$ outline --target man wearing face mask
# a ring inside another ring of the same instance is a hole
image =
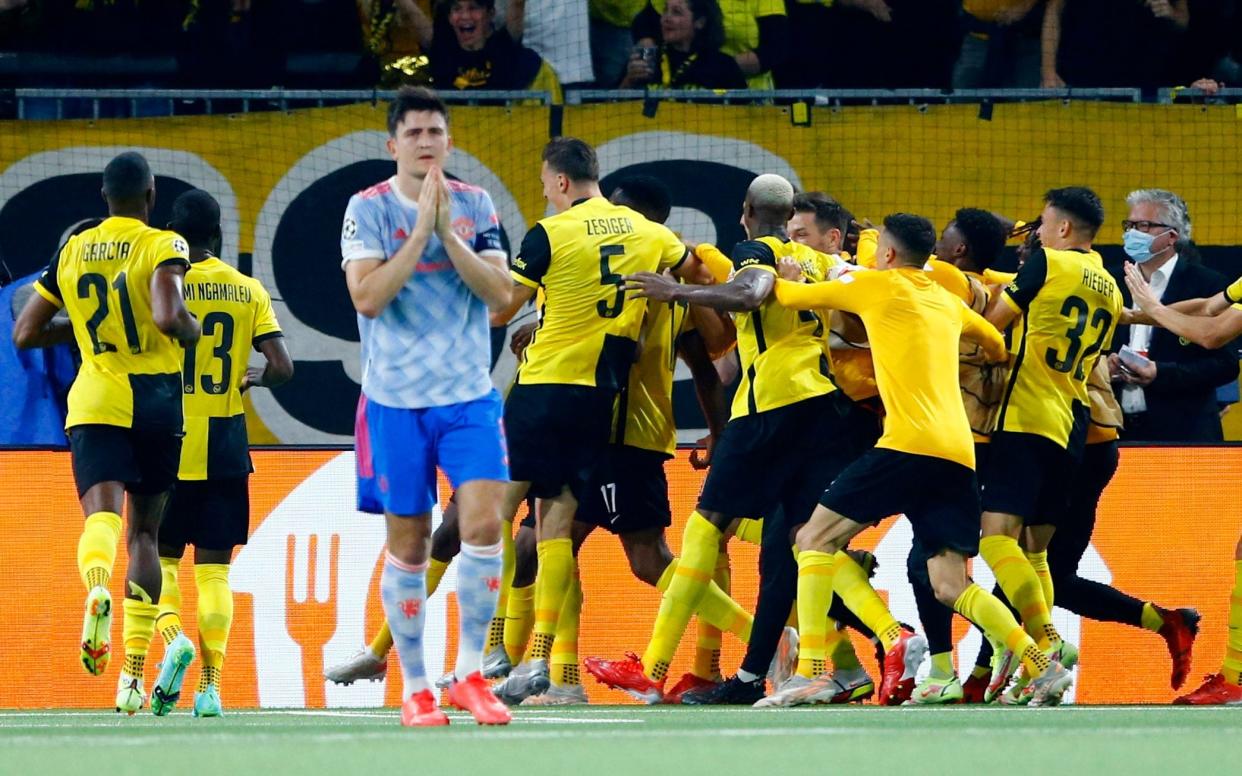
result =
[[[1123,438],[1129,441],[1216,442],[1223,438],[1215,396],[1215,387],[1235,380],[1239,374],[1236,349],[1228,346],[1215,350],[1204,349],[1169,331],[1145,325],[1120,326],[1116,339],[1148,360],[1109,355],[1110,374],[1126,419]],[[1128,195],[1129,214],[1123,222],[1125,251],[1158,297],[1165,305],[1186,299],[1215,296],[1227,286],[1227,279],[1182,254],[1191,237],[1191,222],[1185,202],[1175,193],[1158,189],[1139,189]]]

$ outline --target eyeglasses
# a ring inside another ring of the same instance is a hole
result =
[[[1175,228],[1171,225],[1158,222],[1142,220],[1137,221],[1133,221],[1126,219],[1121,222],[1123,231],[1127,231],[1133,229],[1144,232],[1148,232],[1155,228],[1159,228],[1170,229]]]

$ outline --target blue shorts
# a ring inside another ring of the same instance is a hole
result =
[[[360,401],[356,429],[356,455],[358,478],[358,510],[366,512],[385,512],[401,516],[428,514],[437,500],[437,467],[444,471],[454,489],[473,480],[509,481],[508,459],[502,419],[503,403],[495,390],[480,399],[446,406],[416,409],[394,408],[378,404],[364,397]]]

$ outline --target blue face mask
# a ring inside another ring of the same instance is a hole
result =
[[[1157,235],[1153,235],[1134,229],[1126,230],[1123,236],[1123,248],[1126,254],[1137,264],[1145,263],[1153,258],[1151,247],[1157,236],[1161,236],[1167,232]]]

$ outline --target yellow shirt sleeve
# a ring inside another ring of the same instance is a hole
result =
[[[1016,277],[1016,273],[1003,272],[991,269],[985,269],[982,274],[983,279],[986,284],[996,286],[1007,286],[1014,281]]]
[[[1242,276],[1227,287],[1224,293],[1228,301],[1237,309],[1242,310]]]
[[[968,279],[956,266],[933,257],[928,262],[928,270],[932,279],[955,296],[968,304],[972,301],[973,297]]]
[[[660,229],[661,245],[661,256],[660,269],[675,269],[681,265],[689,254],[689,250],[685,244],[673,231],[661,225]]]
[[[990,323],[963,303],[961,308],[962,316],[962,337],[979,344],[990,362],[997,363],[1007,360],[1008,355],[1003,335]]]
[[[834,281],[808,284],[777,279],[775,288],[776,298],[785,307],[800,310],[811,310],[825,308],[860,313],[868,304],[874,283],[864,279],[862,274],[856,275],[851,274]]]
[[[254,343],[282,333],[279,324],[272,308],[270,296],[266,290],[256,282],[255,287],[255,303],[256,307],[254,331],[252,336]]]
[[[723,283],[727,281],[733,269],[733,263],[726,255],[715,246],[709,243],[698,244],[694,250],[696,256],[709,270],[717,283]]]
[[[878,243],[878,230],[874,229],[863,229],[860,234],[857,248],[856,263],[860,266],[870,268],[875,268],[876,264],[876,254]]]

